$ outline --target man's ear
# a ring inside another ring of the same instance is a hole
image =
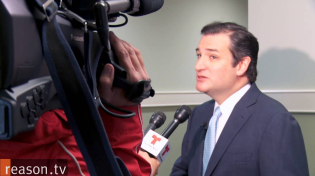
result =
[[[237,73],[236,71],[237,76],[241,76],[245,75],[246,72],[250,64],[251,60],[252,59],[248,56],[246,56],[242,58],[239,62],[236,67],[237,69]]]

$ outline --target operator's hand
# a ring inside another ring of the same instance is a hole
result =
[[[128,43],[116,37],[116,36],[113,32],[109,32],[109,38],[110,42],[115,51],[120,66],[124,68],[127,72],[127,80],[132,84],[134,84],[141,80],[150,80],[145,69],[143,60],[140,51]],[[100,77],[98,90],[101,98],[102,98],[109,103],[117,107],[124,106],[128,106],[135,105],[137,104],[128,100],[125,95],[126,91],[123,89],[115,87],[112,87],[114,78],[114,67],[110,64],[106,64],[103,69],[102,73]]]
[[[154,176],[158,174],[158,169],[160,165],[160,161],[159,163],[158,159],[154,158],[151,158],[147,152],[140,150],[139,150],[138,154],[148,161],[150,163],[152,170],[151,175]]]

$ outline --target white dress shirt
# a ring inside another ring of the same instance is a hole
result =
[[[232,95],[227,99],[219,106],[218,104],[219,103],[215,102],[214,110],[218,105],[222,113],[222,114],[219,118],[217,124],[216,138],[216,142],[217,142],[224,127],[229,118],[231,113],[238,102],[244,95],[249,89],[251,86],[252,85],[248,83],[243,87]]]

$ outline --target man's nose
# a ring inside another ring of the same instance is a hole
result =
[[[205,67],[204,60],[205,59],[201,57],[199,58],[198,59],[195,65],[195,70],[198,71],[203,70]]]

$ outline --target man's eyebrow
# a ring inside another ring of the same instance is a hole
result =
[[[207,48],[206,49],[207,51],[218,52],[219,52],[217,49]],[[199,48],[196,48],[196,51],[199,51]]]

